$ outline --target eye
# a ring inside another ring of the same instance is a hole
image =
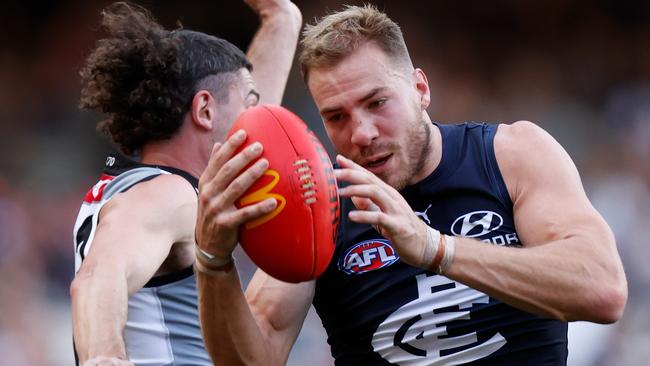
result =
[[[368,106],[369,109],[374,109],[379,107],[383,105],[386,101],[386,99],[384,98],[380,98],[382,99],[375,100],[371,102]]]
[[[341,113],[337,113],[339,114],[334,114],[327,117],[326,120],[329,122],[339,122],[343,120],[344,119],[344,115]]]

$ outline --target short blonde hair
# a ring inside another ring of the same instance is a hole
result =
[[[374,5],[367,4],[361,7],[347,5],[344,10],[327,15],[322,18],[312,25],[307,25],[304,30],[299,61],[304,80],[307,81],[309,69],[313,67],[327,67],[335,65],[366,42],[374,42],[394,61],[400,65],[412,67],[411,61],[400,27],[384,13],[378,10]]]

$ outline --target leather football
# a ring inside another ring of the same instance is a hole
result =
[[[275,210],[240,227],[239,239],[241,246],[254,263],[266,273],[281,281],[297,283],[314,279],[321,275],[327,267],[333,255],[339,218],[339,201],[333,167],[326,151],[316,136],[297,115],[283,107],[272,105],[262,105],[248,109],[239,116],[231,128],[229,136],[241,128],[247,132],[247,139],[237,152],[257,141],[263,145],[262,156],[269,161],[269,167],[262,177],[234,203],[240,208],[273,197],[278,202]]]

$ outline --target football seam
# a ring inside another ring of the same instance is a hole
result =
[[[298,152],[291,138],[289,137],[290,135],[285,128],[278,117],[271,108],[267,106],[263,106],[273,117],[288,138],[295,156],[299,156]],[[306,205],[310,213],[310,221],[312,233],[312,239],[314,242],[317,240],[316,235],[316,230],[314,217],[314,213],[310,205]],[[310,275],[313,276],[316,271],[317,267],[317,261],[318,249],[317,251],[313,242],[312,244],[312,266]]]

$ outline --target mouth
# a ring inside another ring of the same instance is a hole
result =
[[[367,160],[363,165],[363,167],[373,172],[373,173],[383,167],[393,155],[394,154],[388,154],[384,155],[378,156],[372,158],[372,159]]]

